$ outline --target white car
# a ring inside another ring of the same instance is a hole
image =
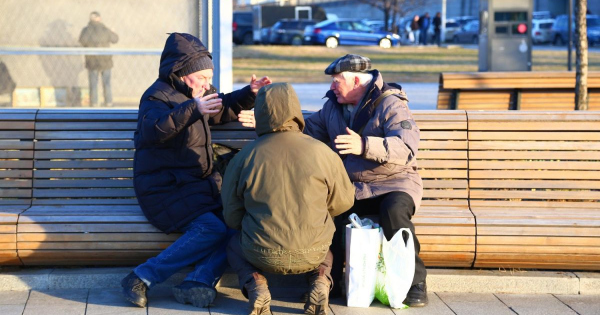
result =
[[[554,23],[554,19],[543,19],[539,20],[535,18],[532,22],[532,40],[534,44],[538,44],[547,43],[552,40],[552,27]]]

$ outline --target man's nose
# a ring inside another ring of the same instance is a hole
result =
[[[332,82],[330,85],[330,90],[334,90],[335,88],[335,82]]]

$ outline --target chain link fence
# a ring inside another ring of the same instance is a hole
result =
[[[199,24],[198,12],[201,0],[52,0],[1,0],[0,5],[2,16],[0,23],[0,107],[30,108],[41,107],[91,107],[90,89],[85,60],[85,56],[112,55],[111,79],[112,103],[104,99],[102,77],[98,76],[98,106],[137,107],[140,97],[148,86],[157,78],[161,51],[169,32],[186,32],[198,36]],[[79,40],[82,31],[90,22],[92,12],[99,13],[101,22],[118,35],[118,41],[108,47],[83,47]]]

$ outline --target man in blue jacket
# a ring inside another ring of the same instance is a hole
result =
[[[189,303],[197,307],[206,307],[211,304],[216,296],[215,286],[222,274],[226,265],[226,244],[228,233],[221,214],[222,206],[220,196],[221,176],[213,169],[210,125],[239,120],[247,123],[254,120],[252,111],[244,111],[253,108],[256,93],[261,87],[272,83],[268,77],[257,80],[253,74],[250,85],[228,94],[205,93],[213,88],[210,83],[213,76],[212,56],[199,39],[190,34],[173,33],[167,38],[160,62],[159,77],[146,91],[141,98],[138,116],[138,125],[134,137],[136,151],[134,158],[134,187],[139,204],[148,220],[156,227],[166,233],[181,231],[183,235],[157,256],[138,266],[121,282],[125,298],[137,306],[143,307],[147,304],[146,289],[164,281],[179,270],[194,263],[195,268],[180,285],[173,288],[173,293],[177,301],[184,304]]]

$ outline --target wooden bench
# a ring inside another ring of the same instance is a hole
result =
[[[19,214],[31,206],[34,138],[34,126],[36,110],[3,109],[0,115],[0,264],[15,265],[21,264],[17,254],[17,223]]]
[[[477,242],[475,267],[535,268],[546,269],[581,269],[600,270],[600,113],[570,112],[469,112],[469,171],[470,205],[477,221]]]
[[[564,71],[541,72],[476,72],[454,73],[440,73],[437,109],[486,110],[530,110],[541,111],[558,110],[562,111],[575,110],[575,73]],[[600,72],[588,72],[588,87],[589,99],[588,110],[600,110]]]

